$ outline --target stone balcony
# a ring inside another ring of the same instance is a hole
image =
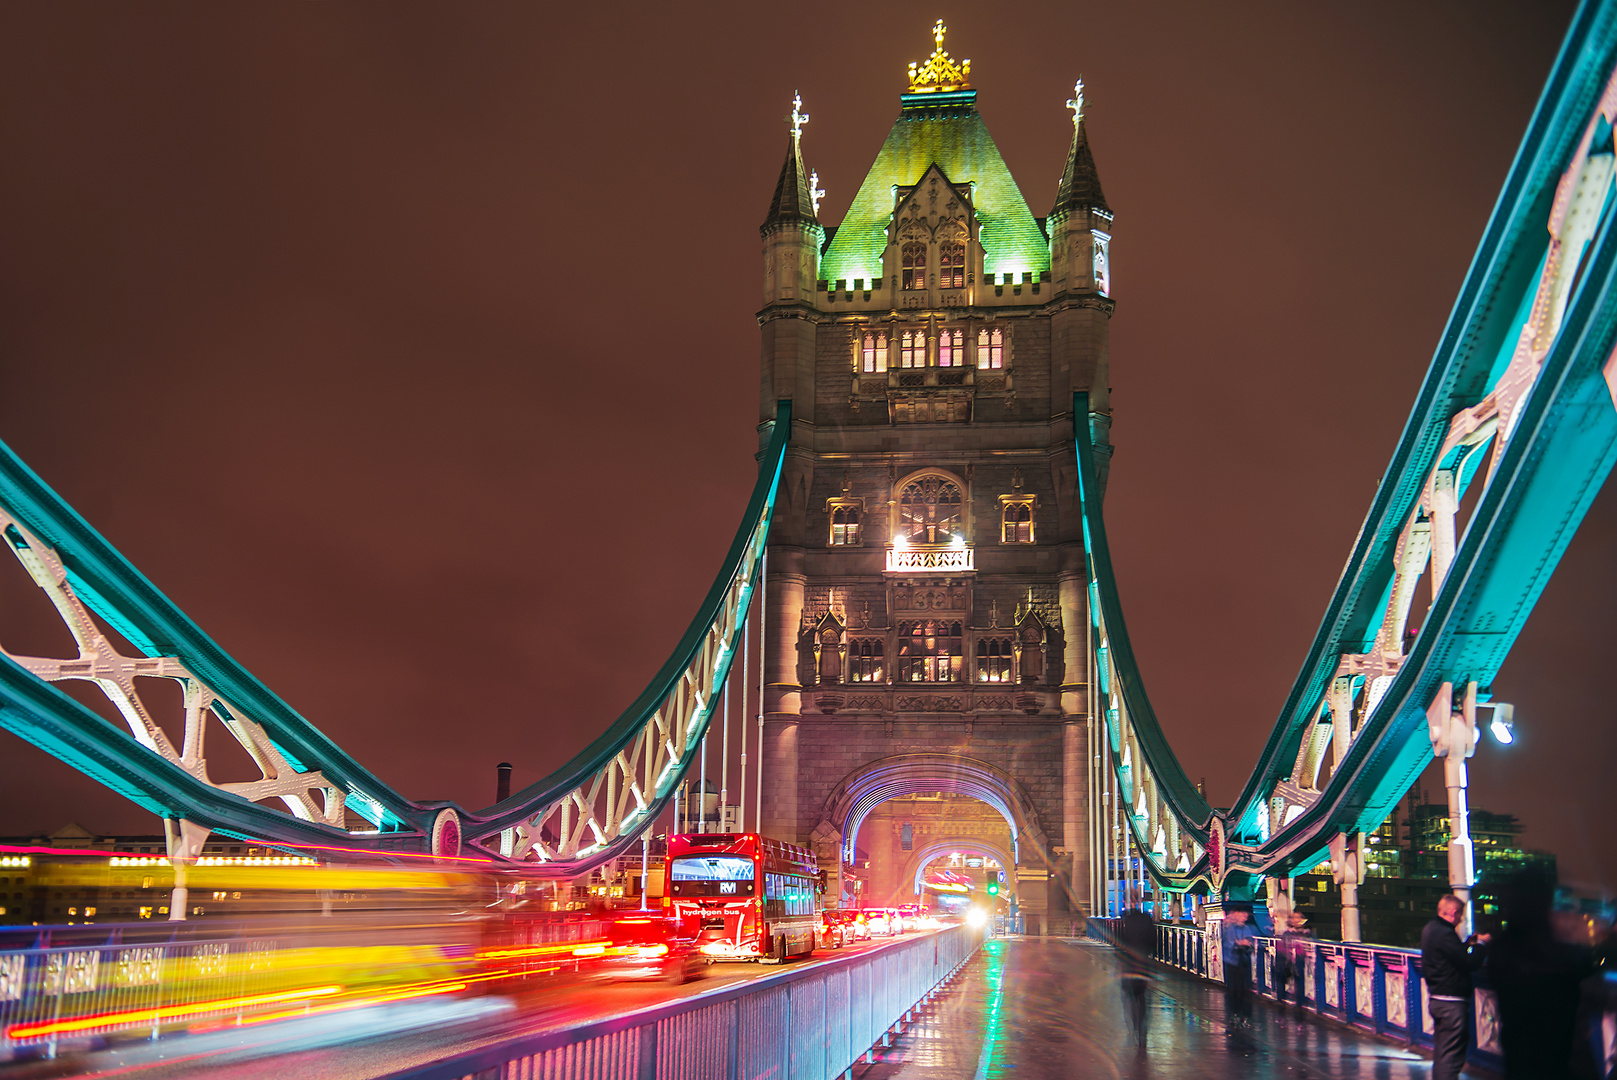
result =
[[[916,683],[912,684],[850,683],[832,686],[805,687],[802,692],[803,713],[824,715],[877,714],[898,712],[975,714],[986,713],[1018,713],[1034,716],[1060,710],[1059,694],[1050,688],[1006,683]]]
[[[975,572],[974,548],[962,545],[939,546],[893,547],[886,552],[885,571],[889,573],[952,573]]]

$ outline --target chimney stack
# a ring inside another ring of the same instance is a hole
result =
[[[510,796],[512,764],[508,762],[502,762],[497,765],[497,787],[496,802],[503,801]]]

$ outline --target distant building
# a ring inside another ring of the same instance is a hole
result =
[[[1447,804],[1416,801],[1413,791],[1401,823],[1397,811],[1366,837],[1364,850],[1365,880],[1359,889],[1361,935],[1365,941],[1414,948],[1440,897],[1449,892],[1448,847],[1451,835]],[[1498,914],[1498,889],[1513,873],[1528,867],[1540,867],[1554,880],[1556,867],[1554,854],[1523,849],[1519,841],[1523,827],[1515,816],[1474,808],[1469,812],[1469,830],[1473,845],[1476,882],[1472,894],[1477,921],[1483,925]],[[1292,900],[1321,937],[1336,938],[1340,933],[1341,895],[1327,863],[1295,878]]]

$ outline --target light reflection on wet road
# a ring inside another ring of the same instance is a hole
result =
[[[954,982],[873,1064],[856,1066],[853,1080],[989,1080],[993,1078],[1198,1078],[1427,1080],[1430,1064],[1418,1054],[1345,1030],[1296,1019],[1257,1003],[1252,1036],[1234,1043],[1224,1036],[1222,998],[1216,987],[1166,973],[1149,990],[1149,1037],[1144,1051],[1135,1048],[1122,1013],[1115,954],[1088,940],[1012,938],[990,941]],[[571,985],[533,994],[398,1005],[356,1013],[117,1046],[94,1053],[69,1053],[55,1061],[0,1066],[4,1080],[33,1080],[98,1073],[150,1080],[247,1080],[272,1075],[277,1080],[375,1077],[522,1033],[571,1024],[721,987],[777,969],[720,964],[710,976],[684,987],[649,985]],[[879,941],[815,957],[829,960],[880,946]]]
[[[1422,1056],[1372,1038],[1292,1017],[1255,1002],[1252,1034],[1236,1041],[1225,1038],[1222,997],[1217,987],[1166,974],[1150,988],[1147,1047],[1136,1048],[1123,1015],[1115,954],[1095,942],[1014,937],[988,943],[954,987],[871,1064],[855,1067],[853,1080],[987,1080],[998,1077],[1038,1080],[1075,1077],[1175,1080],[1349,1078],[1400,1080],[1429,1077],[1430,1063]]]

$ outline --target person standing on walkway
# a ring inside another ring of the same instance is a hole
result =
[[[1155,951],[1156,929],[1154,920],[1136,906],[1128,910],[1121,919],[1118,934],[1118,941],[1122,954],[1121,989],[1125,1011],[1137,1046],[1143,1049],[1147,1046],[1146,1027],[1147,1022],[1146,991],[1148,982],[1151,977],[1148,964]]]
[[[1485,960],[1489,935],[1474,936],[1463,944],[1455,930],[1464,912],[1464,902],[1450,893],[1437,902],[1437,916],[1426,925],[1421,934],[1422,970],[1428,991],[1429,1007],[1434,1029],[1432,1080],[1457,1080],[1464,1066],[1468,1047],[1472,1001],[1472,974]]]
[[[1226,1037],[1234,1037],[1239,1029],[1249,1027],[1251,1023],[1251,994],[1252,960],[1257,930],[1249,924],[1250,910],[1243,906],[1236,906],[1227,910],[1220,930],[1224,978],[1224,989],[1226,1009]]]
[[[1315,939],[1315,935],[1302,912],[1292,909],[1287,916],[1287,929],[1282,932],[1277,957],[1275,977],[1277,1001],[1284,1006],[1288,984],[1295,983],[1294,999],[1300,1010],[1303,1006],[1303,993],[1305,982],[1303,975],[1303,965],[1310,962],[1311,958],[1307,943]]]
[[[1590,948],[1557,939],[1551,922],[1555,888],[1550,878],[1534,869],[1523,870],[1508,881],[1502,895],[1504,927],[1487,960],[1488,975],[1497,995],[1501,1025],[1500,1038],[1507,1080],[1569,1080],[1574,1074],[1575,1035],[1582,988],[1580,983],[1597,971]]]

